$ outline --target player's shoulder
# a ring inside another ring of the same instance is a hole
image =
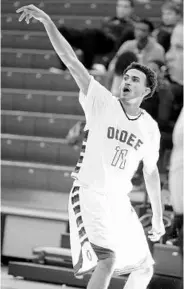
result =
[[[158,124],[154,118],[153,120],[153,118],[146,110],[142,109],[144,119],[148,126],[150,131],[160,134],[160,133],[159,129]]]
[[[110,96],[114,99],[115,98],[112,94],[110,90],[106,88],[104,84],[97,78],[99,77],[95,78],[94,76],[91,76],[91,79],[88,91],[90,92],[91,89],[92,91],[92,87],[94,91],[98,94],[105,94]]]

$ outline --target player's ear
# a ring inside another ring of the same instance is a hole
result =
[[[145,87],[145,90],[143,96],[145,97],[151,93],[151,91],[150,87]]]

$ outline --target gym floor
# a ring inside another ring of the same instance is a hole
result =
[[[24,279],[20,277],[21,278],[16,277],[16,278],[10,275],[8,275],[8,267],[6,266],[1,266],[1,289],[42,289],[78,289],[75,287],[70,287],[63,285],[56,285],[48,283],[31,281],[25,280]]]

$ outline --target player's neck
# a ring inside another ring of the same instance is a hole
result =
[[[133,103],[134,104],[127,102],[125,102],[125,101],[121,99],[122,100],[120,100],[127,114],[131,116],[138,116],[140,114],[141,110],[140,105],[136,103],[137,104]]]

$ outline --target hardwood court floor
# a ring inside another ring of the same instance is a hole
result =
[[[25,280],[22,278],[15,278],[7,273],[8,272],[8,268],[3,266],[1,266],[1,284],[0,288],[3,289],[77,289],[77,287],[71,287],[63,285],[59,285],[48,283],[38,282]]]

